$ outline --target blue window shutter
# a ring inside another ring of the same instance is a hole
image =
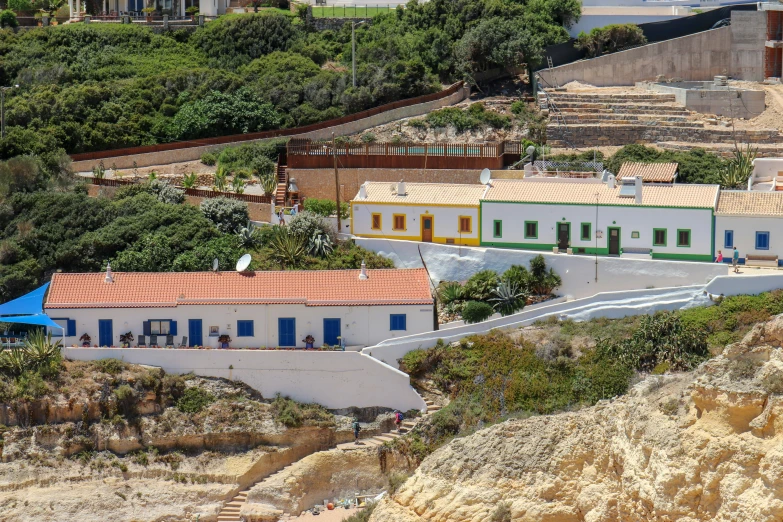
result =
[[[733,248],[734,244],[733,243],[733,230],[727,230],[725,231],[724,242],[724,247],[729,248]]]
[[[254,337],[254,320],[237,320],[237,335],[244,337]]]
[[[400,329],[403,330],[407,330],[407,318],[405,314],[401,314],[403,315],[400,315]]]
[[[755,248],[758,250],[769,250],[769,232],[756,232],[756,237]]]
[[[143,324],[143,335],[147,336],[151,335],[151,328],[150,321],[144,321]]]
[[[75,320],[67,319],[66,336],[71,337],[76,336],[76,324]]]
[[[251,337],[255,336],[254,335],[254,321],[250,320],[248,321],[247,322],[247,328],[246,328],[248,332],[247,335]]]
[[[173,335],[173,336],[177,335],[177,321],[170,320],[170,326],[169,335]]]
[[[390,314],[390,330],[406,330],[406,314]]]

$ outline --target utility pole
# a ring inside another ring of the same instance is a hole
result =
[[[339,234],[341,231],[341,219],[340,196],[340,188],[339,175],[337,163],[337,152],[336,150],[335,135],[333,131],[332,136],[332,151],[333,157],[336,188],[336,192],[337,222],[337,230]]]
[[[5,91],[9,89],[19,87],[19,84],[7,87],[0,87],[0,139],[4,139],[6,134],[5,131],[5,110],[4,105],[5,95]]]

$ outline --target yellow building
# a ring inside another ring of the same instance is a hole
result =
[[[351,204],[351,222],[352,234],[359,237],[393,239],[475,246],[479,246],[480,210],[480,201],[487,187],[479,184],[417,183],[389,182],[365,182]]]

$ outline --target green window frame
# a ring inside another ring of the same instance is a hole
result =
[[[502,236],[502,220],[494,220],[493,223],[493,237],[496,238],[501,238]]]
[[[538,221],[524,221],[524,239],[538,239]],[[531,234],[528,232],[530,231],[534,232]],[[532,230],[528,227],[532,226]]]
[[[582,222],[580,228],[580,240],[590,240],[592,237],[592,224],[588,222]]]
[[[653,242],[653,246],[660,246],[667,247],[667,229],[659,228],[653,228],[653,236],[652,240]],[[663,242],[658,241],[658,232],[662,232],[663,236]]]
[[[677,247],[691,247],[691,229],[677,229]],[[687,234],[687,242],[681,241],[682,236],[683,232]]]

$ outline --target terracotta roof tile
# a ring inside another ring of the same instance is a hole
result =
[[[721,191],[716,211],[716,215],[737,215],[760,216],[772,216],[783,217],[783,192],[741,191]]]
[[[640,176],[644,182],[662,182],[669,183],[673,182],[678,168],[678,163],[647,163],[625,162],[622,165],[617,175],[617,179]]]
[[[368,269],[368,280],[358,280],[360,270],[225,272],[159,273],[113,273],[114,283],[104,283],[105,273],[58,273],[53,276],[44,308],[166,307],[174,307],[178,305],[237,304],[304,304],[308,306],[410,304],[429,305],[433,303],[428,276],[424,269]]]
[[[411,203],[473,206],[477,207],[486,187],[479,184],[421,183],[406,183],[406,196],[400,196],[396,194],[397,182],[364,182],[367,193],[367,199],[359,199],[358,193],[353,202],[362,203]]]
[[[634,197],[619,197],[620,183],[613,190],[604,183],[589,181],[560,180],[556,181],[520,180],[505,180],[497,179],[492,181],[492,186],[482,200],[536,203],[587,204],[596,204],[596,193],[599,205],[637,206]],[[704,185],[682,184],[665,185],[645,184],[642,188],[642,206],[678,207],[683,208],[714,208],[719,185]]]

